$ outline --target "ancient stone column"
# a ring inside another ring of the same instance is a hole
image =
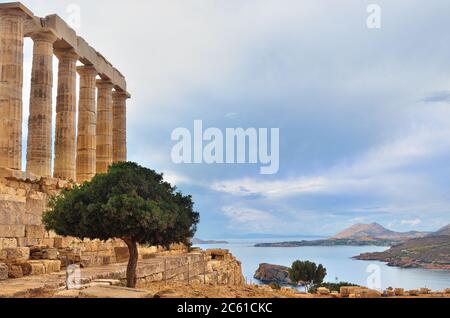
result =
[[[55,150],[54,177],[66,180],[76,180],[76,89],[76,63],[78,59],[78,55],[72,50],[59,50],[54,52],[59,60],[58,81],[56,115]]]
[[[113,155],[112,151],[113,143],[113,136],[112,97],[113,84],[111,82],[103,80],[98,80],[97,83],[98,92],[97,105],[97,130],[96,128],[97,136],[96,140],[97,142],[96,153],[97,157],[96,162],[96,173],[106,173],[113,160]]]
[[[0,167],[22,170],[22,99],[23,77],[23,65],[24,23],[26,15],[20,10],[1,9],[0,14]]]
[[[113,162],[125,162],[127,159],[127,152],[126,129],[126,101],[129,95],[125,92],[116,90],[113,94]]]
[[[53,76],[53,44],[57,38],[53,33],[49,32],[36,33],[31,36],[34,42],[31,85],[30,100],[30,113],[28,123],[27,162],[27,171],[40,176],[51,177],[52,155],[52,98]]]
[[[78,120],[77,154],[76,167],[77,182],[82,183],[86,181],[90,181],[96,174],[96,125],[97,121],[96,108],[96,82],[97,70],[92,66],[78,66],[77,70],[80,76],[80,92],[79,97]]]

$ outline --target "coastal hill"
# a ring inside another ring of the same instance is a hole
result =
[[[192,240],[192,244],[197,245],[207,245],[224,244],[230,244],[226,241],[210,240],[204,240],[196,238],[195,238],[193,239]]]
[[[448,225],[440,230],[424,237],[411,239],[392,247],[388,250],[384,252],[372,253],[366,253],[355,257],[355,259],[361,260],[380,261],[386,262],[391,266],[397,266],[405,268],[416,268],[439,269],[443,269],[450,270],[450,225]]]
[[[396,240],[401,241],[413,238],[426,237],[429,233],[415,231],[407,232],[397,232],[389,230],[377,223],[373,223],[371,224],[357,224],[352,226],[332,237],[331,239],[348,239],[371,240]]]
[[[371,224],[356,224],[346,229],[334,236],[327,239],[320,240],[300,241],[293,241],[270,243],[260,243],[255,245],[255,247],[290,247],[313,246],[364,246],[368,245],[381,246],[392,246],[413,238],[418,238],[425,237],[431,233],[414,231],[402,233],[389,230],[377,223],[373,223]]]
[[[436,232],[432,233],[431,236],[450,236],[450,224],[442,228]]]

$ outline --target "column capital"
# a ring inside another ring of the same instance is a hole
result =
[[[51,43],[53,44],[58,38],[53,32],[47,31],[44,31],[40,32],[33,32],[30,36],[33,41],[39,41]]]
[[[110,89],[112,90],[114,86],[112,82],[108,80],[100,79],[96,81],[96,84],[98,88]]]
[[[83,75],[88,75],[95,76],[99,73],[93,65],[84,65],[82,66],[77,66],[77,70],[78,74]]]
[[[57,57],[59,59],[63,58],[67,58],[75,60],[77,60],[79,59],[79,55],[75,52],[75,50],[71,48],[72,49],[58,49],[54,51],[54,53]]]
[[[130,94],[125,91],[119,90],[118,91],[117,89],[113,91],[113,98],[121,99],[125,99],[125,100],[130,98],[131,97]]]

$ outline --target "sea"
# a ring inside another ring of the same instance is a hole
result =
[[[253,239],[249,238],[241,239],[223,239],[229,244],[201,244],[195,246],[204,249],[220,248],[227,249],[242,263],[243,273],[248,283],[259,284],[262,283],[252,277],[261,263],[266,263],[286,266],[290,267],[295,260],[308,260],[324,266],[327,270],[326,282],[347,282],[380,290],[390,287],[398,287],[408,289],[429,288],[436,291],[450,288],[450,271],[419,269],[407,269],[387,266],[385,262],[356,260],[352,258],[362,253],[383,251],[388,249],[387,247],[371,246],[323,246],[287,248],[270,247],[272,248],[253,247],[258,243],[267,243],[289,241],[313,240],[319,238],[287,238]]]

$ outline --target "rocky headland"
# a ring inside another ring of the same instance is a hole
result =
[[[255,273],[254,278],[262,282],[267,283],[276,283],[282,285],[290,285],[291,281],[289,278],[289,268],[284,266],[264,263],[259,265],[259,267]]]
[[[395,266],[405,268],[420,268],[431,269],[450,270],[450,235],[431,235],[427,237],[412,239],[392,247],[388,251],[373,253],[365,253],[355,257],[354,259],[372,261],[380,261],[388,263],[389,266]]]
[[[220,240],[204,240],[196,238],[195,237],[192,241],[192,244],[197,245],[201,244],[206,245],[226,244],[229,244],[229,242]]]

